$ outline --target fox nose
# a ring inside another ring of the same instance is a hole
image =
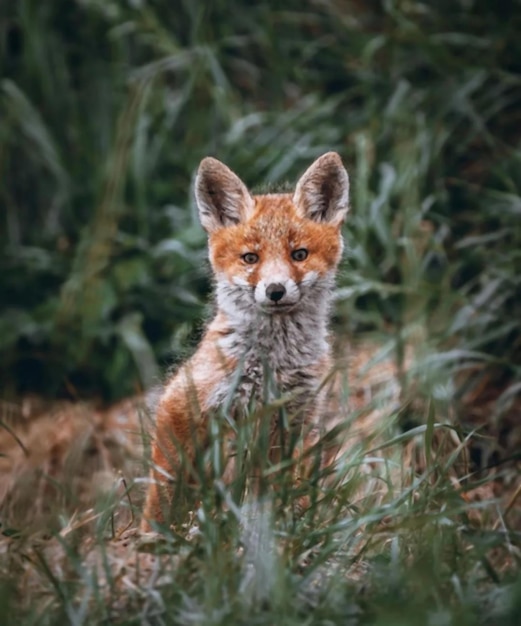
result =
[[[278,283],[271,283],[266,288],[266,296],[274,302],[278,302],[283,298],[286,293],[286,289],[282,284]]]

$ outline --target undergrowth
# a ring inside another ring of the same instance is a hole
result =
[[[229,428],[224,418],[211,421],[209,449],[200,453],[193,466],[191,486],[178,486],[171,526],[158,529],[161,533],[136,537],[132,530],[140,515],[141,479],[125,484],[125,493],[116,489],[90,510],[71,515],[55,504],[53,527],[25,532],[26,524],[4,530],[2,565],[3,623],[74,624],[108,623],[183,624],[516,624],[521,610],[518,572],[520,536],[509,524],[505,501],[490,496],[489,478],[468,473],[467,444],[450,425],[434,422],[435,412],[430,408],[428,423],[401,434],[397,414],[380,413],[369,430],[360,428],[356,413],[336,431],[344,449],[333,469],[314,462],[325,439],[309,452],[313,468],[305,482],[295,485],[290,444],[277,465],[270,464],[259,413],[234,426],[234,457],[237,463],[230,481],[222,482],[227,463],[222,450]],[[309,497],[309,506],[301,511],[296,505],[304,494]],[[128,508],[135,508],[136,518],[128,523]],[[480,489],[489,496],[476,498]]]

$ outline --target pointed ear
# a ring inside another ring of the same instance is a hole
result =
[[[317,222],[327,222],[339,226],[345,218],[349,209],[349,178],[339,155],[334,152],[328,152],[317,159],[302,176],[298,182],[294,193],[293,202],[301,216]]]
[[[195,194],[202,226],[209,234],[220,228],[243,222],[252,212],[254,207],[254,201],[243,182],[226,166],[218,160],[208,156],[201,161],[195,181]]]

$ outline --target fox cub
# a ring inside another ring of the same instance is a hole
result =
[[[157,409],[156,433],[152,451],[153,471],[145,505],[142,530],[149,530],[151,522],[163,523],[166,510],[173,505],[176,477],[194,458],[198,447],[203,449],[208,435],[208,422],[224,405],[236,420],[252,399],[265,400],[267,377],[290,402],[286,406],[292,428],[297,428],[303,439],[302,449],[314,445],[321,430],[327,408],[327,391],[323,383],[331,367],[331,351],[328,339],[328,321],[336,270],[343,250],[341,226],[348,211],[349,180],[339,155],[330,151],[317,159],[301,177],[293,194],[251,195],[243,182],[226,166],[214,158],[203,158],[196,177],[195,192],[201,222],[209,237],[209,257],[215,281],[216,315],[209,324],[196,352],[167,383]]]

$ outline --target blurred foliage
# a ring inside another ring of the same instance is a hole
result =
[[[319,475],[313,483],[313,506],[297,519],[290,512],[302,486],[288,483],[270,491],[276,505],[254,521],[246,506],[248,469],[237,474],[233,493],[224,489],[218,466],[188,507],[197,512],[199,532],[189,538],[166,532],[168,585],[157,572],[126,595],[129,610],[121,612],[122,599],[107,567],[110,596],[79,550],[76,534],[57,536],[66,556],[63,576],[55,577],[41,552],[6,549],[0,584],[0,607],[6,623],[21,623],[20,600],[31,623],[149,622],[188,623],[516,624],[520,622],[519,542],[515,513],[516,487],[506,509],[493,492],[467,500],[490,479],[468,474],[458,487],[451,473],[470,436],[431,462],[438,417],[454,416],[454,411],[440,412],[438,402],[464,401],[455,416],[474,427],[476,414],[490,423],[517,424],[521,384],[521,152],[519,115],[521,100],[521,15],[519,0],[492,3],[485,0],[288,0],[199,2],[192,0],[18,0],[0,3],[0,398],[7,400],[34,393],[51,397],[86,397],[109,401],[156,383],[169,361],[179,359],[201,332],[210,288],[205,236],[198,222],[190,186],[200,159],[210,153],[228,164],[249,184],[260,189],[293,182],[315,157],[330,149],[341,152],[352,179],[352,213],[346,225],[346,262],[340,272],[335,325],[348,336],[367,331],[378,333],[401,365],[403,396],[397,408],[386,401],[382,427],[390,429],[382,446],[352,446],[330,488],[318,493]],[[34,584],[20,564],[35,566],[47,588],[41,603],[16,595],[16,576]],[[344,574],[364,559],[371,566],[357,587]],[[248,547],[248,528],[268,538],[256,552]],[[257,445],[247,420],[238,425],[245,446]],[[105,549],[105,526],[116,504],[99,521],[99,547]],[[412,345],[420,353],[408,374],[407,348]],[[399,435],[406,419],[425,423]],[[401,443],[414,440],[409,457]],[[34,506],[36,494],[31,487],[26,498]],[[426,458],[423,470],[410,459]],[[56,510],[61,525],[69,518]]]
[[[458,369],[472,365],[476,381],[492,371],[494,379],[510,401],[520,391],[521,231],[519,116],[521,55],[519,2],[512,0],[496,5],[483,0],[458,0],[453,2],[321,0],[275,2],[127,0],[20,0],[0,5],[0,381],[4,398],[34,391],[48,395],[119,397],[156,382],[163,366],[199,333],[209,286],[204,239],[189,190],[198,160],[209,154],[217,155],[252,185],[292,181],[318,155],[333,148],[341,153],[351,174],[353,215],[346,229],[348,262],[341,276],[337,322],[349,332],[372,328],[395,336],[402,358],[409,325],[423,323],[429,328],[429,342],[446,351],[439,360]]]

